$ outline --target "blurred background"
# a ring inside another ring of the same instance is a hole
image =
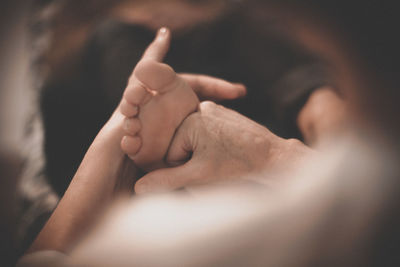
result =
[[[4,258],[14,258],[27,248],[47,219],[66,189],[92,140],[117,106],[130,74],[157,30],[163,26],[170,27],[173,36],[171,48],[165,61],[177,71],[206,74],[245,84],[249,94],[243,99],[221,103],[264,125],[281,137],[305,139],[297,124],[297,115],[314,89],[327,85],[340,95],[346,95],[346,88],[340,87],[330,71],[332,67],[326,59],[296,39],[290,24],[284,23],[274,10],[263,7],[262,1],[219,0],[89,0],[34,0],[28,1],[4,1],[1,5],[1,73],[1,165],[2,189],[0,203],[3,218],[1,230]],[[361,76],[372,73],[364,83],[372,87],[364,87],[366,98],[377,95],[374,104],[364,101],[377,115],[366,116],[385,125],[385,136],[398,137],[398,108],[395,103],[398,98],[398,52],[396,47],[398,22],[388,9],[375,9],[374,1],[364,2],[365,12],[355,3],[331,3],[319,4],[315,1],[282,1],[280,5],[287,5],[289,10],[304,14],[311,10],[320,12],[315,21],[321,18],[341,22],[337,24],[347,45],[352,46],[358,53],[352,62],[366,68]],[[374,85],[379,81],[384,89],[378,92]],[[277,1],[270,1],[274,7]],[[366,24],[368,16],[371,24]],[[360,100],[360,108],[364,102]]]

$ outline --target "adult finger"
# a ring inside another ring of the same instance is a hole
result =
[[[197,163],[193,161],[190,161],[185,164],[177,167],[171,168],[160,169],[149,173],[140,179],[135,185],[135,192],[139,194],[161,192],[166,192],[181,188],[190,185],[194,183],[201,183],[202,180],[205,180],[207,169],[202,167]]]
[[[142,61],[143,59],[150,60],[154,60],[158,62],[162,62],[169,49],[171,40],[171,34],[169,29],[164,27],[158,31],[156,36],[154,40],[148,47],[145,51],[142,57]]]
[[[192,88],[194,90],[201,100],[212,100],[216,101],[221,100],[227,100],[239,98],[245,96],[247,92],[246,87],[242,84],[236,83],[232,83],[225,80],[205,75],[189,74],[185,73],[180,75]]]

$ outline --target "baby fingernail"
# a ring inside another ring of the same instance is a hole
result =
[[[168,29],[165,27],[161,27],[163,28],[160,28],[158,32],[158,36],[160,37],[164,35],[168,32]]]

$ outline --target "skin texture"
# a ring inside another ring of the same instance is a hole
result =
[[[306,158],[313,156],[314,152],[299,141],[294,139],[288,140],[283,139],[271,133],[268,129],[233,111],[211,102],[207,101],[200,104],[199,111],[189,116],[178,129],[167,156],[167,162],[172,165],[179,165],[174,168],[162,169],[149,173],[136,183],[135,188],[136,193],[143,193],[174,190],[179,188],[202,184],[215,183],[233,183],[256,177],[262,177],[262,183],[270,180],[275,174],[293,170]],[[253,175],[262,173],[264,175]]]

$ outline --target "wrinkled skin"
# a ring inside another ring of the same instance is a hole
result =
[[[148,174],[138,181],[135,187],[137,193],[160,191],[166,191],[188,186],[201,184],[226,182],[230,183],[248,179],[255,180],[268,180],[277,172],[286,171],[296,167],[305,158],[312,156],[314,152],[299,141],[294,139],[286,140],[275,135],[266,128],[234,111],[208,101],[200,103],[199,111],[189,116],[178,129],[167,156],[167,161],[170,165],[178,167],[157,170]],[[190,158],[184,165],[180,164]]]

